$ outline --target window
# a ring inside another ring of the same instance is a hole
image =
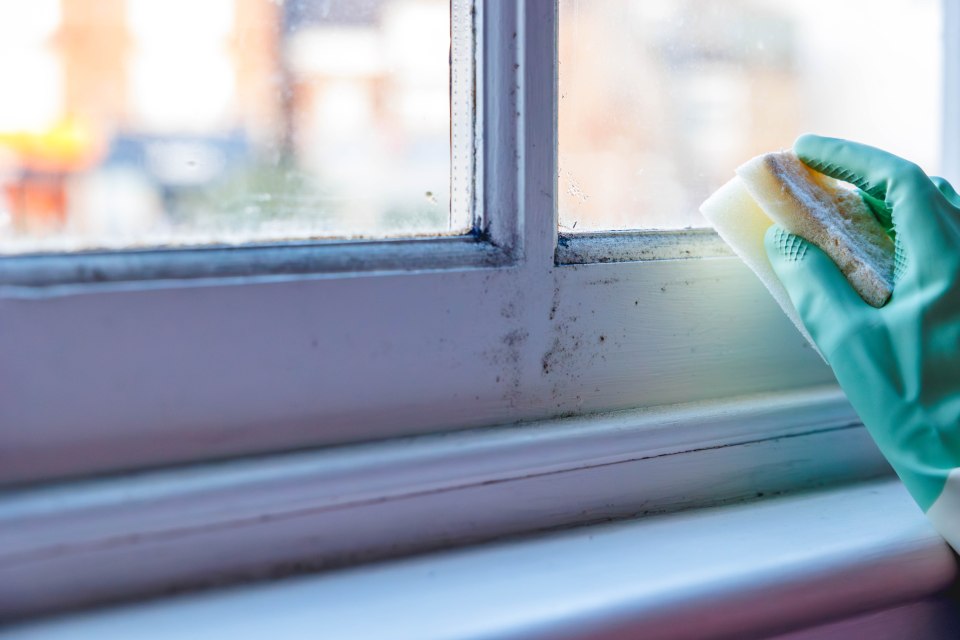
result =
[[[472,233],[445,237],[434,234],[374,241],[326,240],[177,250],[156,249],[17,255],[0,259],[0,369],[1,479],[10,483],[475,427],[633,407],[643,407],[829,384],[833,377],[742,264],[724,253],[708,231],[638,237],[600,232],[578,240],[579,260],[563,259],[567,236],[558,236],[557,208],[570,203],[565,175],[558,171],[557,23],[574,4],[539,0],[515,3],[479,0],[453,3],[450,26],[424,14],[397,23],[396,39],[431,43],[441,29],[456,51],[470,51],[470,65],[452,67],[452,134],[468,119],[454,105],[469,102],[476,139],[466,157],[450,152],[453,192],[469,181]],[[353,88],[339,87],[327,117],[364,118]],[[411,192],[419,207],[433,206],[424,180]],[[320,41],[302,43],[310,65],[327,45]],[[562,146],[567,106],[561,100],[559,133]],[[141,65],[164,64],[145,48]],[[417,99],[407,105],[412,112],[433,113]],[[668,225],[680,228],[693,222],[679,214]],[[608,219],[591,223],[594,230],[617,226]],[[559,25],[561,55],[567,26]]]
[[[933,174],[943,174],[940,155],[943,58],[941,1],[886,1],[881,9],[865,0],[839,3],[820,0],[709,2],[654,0],[649,2],[564,0],[560,1],[559,90],[560,225],[564,233],[610,229],[675,229],[707,226],[697,210],[699,203],[731,177],[733,168],[748,158],[773,149],[789,147],[798,133],[808,131],[867,141],[915,160]],[[897,91],[878,89],[896,83]]]
[[[168,591],[202,583],[364,560],[642,512],[875,477],[888,471],[824,366],[746,267],[727,253],[710,230],[678,228],[693,222],[681,209],[660,228],[635,201],[624,232],[608,216],[582,233],[558,225],[568,193],[563,172],[570,119],[559,89],[565,89],[564,35],[577,18],[617,2],[463,0],[450,3],[449,26],[418,13],[390,37],[428,42],[442,29],[450,50],[470,53],[450,62],[449,152],[451,199],[468,198],[469,232],[289,239],[134,247],[111,251],[100,239],[81,251],[16,251],[0,258],[0,485],[8,489],[0,509],[8,539],[0,541],[0,573],[19,588],[6,609],[59,607]],[[56,106],[64,97],[57,56],[48,52],[64,3],[36,3],[38,12],[11,30],[32,46],[30,99]],[[943,57],[944,141],[956,133],[956,37]],[[211,0],[200,22],[212,37],[258,0]],[[305,19],[345,20],[334,1],[263,2]],[[161,3],[90,0],[105,19],[118,21],[119,6],[151,13]],[[959,12],[951,1],[928,22],[956,34]],[[341,5],[385,11],[388,6],[426,7],[426,0],[385,0]],[[943,148],[944,172],[957,165],[956,144]],[[20,109],[21,127],[51,112]],[[138,107],[158,118],[161,104],[148,99]],[[167,64],[161,54],[145,52],[146,66]],[[135,20],[159,24],[169,17],[145,13]],[[872,6],[868,17],[882,22],[892,15]],[[637,11],[688,5],[648,2]],[[310,64],[328,44],[311,42]],[[499,424],[510,428],[448,433]],[[222,60],[197,66],[213,74]],[[729,2],[723,6],[787,6]],[[370,446],[329,446],[374,441]]]
[[[469,3],[462,0],[383,0],[376,2],[272,2],[265,0],[211,0],[198,4],[189,1],[119,0],[106,4],[81,0],[43,1],[27,7],[13,3],[0,4],[0,19],[13,30],[4,39],[0,82],[23,89],[10,93],[0,111],[0,251],[8,253],[241,244],[336,238],[466,234],[472,228],[473,114],[473,54]]]

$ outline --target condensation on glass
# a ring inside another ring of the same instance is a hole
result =
[[[473,35],[471,0],[29,0],[0,0],[0,81],[5,88],[0,105],[0,253],[268,242],[315,239],[464,233],[471,227],[473,192]]]
[[[676,229],[707,226],[696,210],[705,197],[731,177],[736,166],[757,153],[790,146],[797,135],[806,131],[855,139],[884,147],[918,162],[931,173],[939,173],[942,81],[942,17],[940,0],[595,0],[560,0],[559,191],[560,224],[562,232],[613,229]]]

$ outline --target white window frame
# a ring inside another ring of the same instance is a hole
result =
[[[577,241],[586,259],[566,259],[557,249],[557,6],[554,0],[514,3],[478,0],[477,119],[480,124],[478,235],[464,238],[188,251],[156,251],[78,256],[5,258],[1,260],[0,339],[0,451],[5,452],[0,481],[10,483],[309,447],[830,384],[833,377],[739,260],[728,257],[670,260],[686,250],[720,252],[710,236],[662,234],[639,241],[648,248],[625,262],[592,262],[609,239]]]
[[[197,586],[285,575],[558,527],[742,500],[810,487],[855,482],[891,473],[826,369],[740,261],[729,257],[710,233],[608,233],[558,239],[556,208],[556,0],[477,0],[478,59],[477,110],[484,134],[479,142],[477,236],[464,238],[0,260],[0,484],[0,586],[0,617],[36,614]],[[947,58],[946,107],[956,106],[957,60]],[[954,0],[945,0],[947,33],[960,34],[960,14]]]

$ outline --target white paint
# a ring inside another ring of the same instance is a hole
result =
[[[473,638],[596,638],[607,637],[688,638],[755,637],[797,628],[925,598],[947,587],[957,575],[953,556],[897,481],[889,481],[757,503],[581,529],[523,540],[247,588],[202,594],[8,628],[0,637],[9,640],[76,638],[232,638],[337,638],[450,639]]]
[[[0,475],[6,482],[103,469],[113,469],[498,424],[555,416],[724,397],[830,383],[832,375],[737,258],[711,260],[572,266],[531,272],[530,267],[317,277],[290,277],[287,281],[234,285],[128,285],[112,291],[52,297],[0,299],[4,330],[0,335]]]
[[[948,597],[938,597],[924,600],[861,615],[808,629],[777,636],[771,640],[849,640],[853,639],[890,640],[918,639],[929,640],[951,640],[956,638],[956,631],[960,626],[960,618],[955,601]]]
[[[738,174],[708,198],[700,207],[700,211],[721,237],[757,276],[786,315],[813,349],[817,348],[792,302],[786,289],[780,281],[767,256],[765,245],[765,234],[774,223],[750,193],[742,177]],[[755,165],[756,157],[751,163],[751,168]]]
[[[503,423],[521,419],[704,399],[827,383],[831,376],[740,263],[733,259],[556,267],[554,76],[555,3],[533,0],[485,6],[485,79],[481,96],[485,122],[482,215],[493,243],[511,257],[505,266],[356,272],[345,274],[216,280],[6,292],[0,303],[0,466],[7,482]],[[35,593],[66,600],[113,578],[112,589],[143,589],[236,569],[238,559],[257,569],[323,552],[342,561],[347,550],[367,552],[387,544],[441,544],[577,521],[578,509],[606,518],[658,507],[687,506],[769,485],[772,489],[879,468],[859,429],[845,429],[808,440],[797,438],[656,458],[622,459],[602,447],[581,470],[577,457],[558,462],[560,471],[526,477],[520,464],[479,475],[493,483],[451,474],[476,471],[450,452],[434,465],[416,457],[400,471],[445,472],[446,490],[403,490],[378,502],[395,473],[367,476],[365,489],[338,503],[318,489],[329,468],[308,465],[307,483],[288,468],[258,468],[270,480],[251,493],[246,474],[204,475],[202,483],[145,483],[133,503],[111,482],[77,500],[63,494],[18,503],[37,518],[21,522],[20,552],[56,549],[15,580],[3,580],[23,597],[33,576]],[[562,605],[537,563],[569,560],[574,598],[593,597],[580,578],[602,580],[609,605],[658,584],[643,576],[677,576],[677,594],[704,594],[683,578],[704,580],[705,558],[726,562],[727,587],[771,588],[741,554],[782,562],[802,557],[808,569],[867,568],[867,597],[920,597],[945,580],[940,544],[925,529],[915,538],[912,514],[869,499],[842,502],[827,510],[746,508],[759,520],[694,521],[705,514],[680,515],[681,529],[661,529],[655,520],[627,525],[660,532],[645,538],[624,533],[620,544],[589,545],[589,531],[567,534],[607,556],[522,551],[532,566],[478,556],[459,576],[499,571],[500,580],[437,581],[441,593],[491,607],[459,620],[495,624],[510,604],[541,597],[520,614],[533,617]],[[262,602],[274,616],[260,616],[245,632],[257,634],[256,624],[297,624],[314,633],[326,591],[285,597],[282,585]],[[217,610],[196,610],[176,623],[241,624],[249,608],[231,602],[229,621]],[[387,581],[356,588],[402,598],[427,597],[401,574],[399,592]],[[660,428],[663,450],[678,452],[676,442],[704,425],[675,430],[668,420]],[[814,588],[801,584],[829,609],[861,597]],[[814,540],[841,546],[838,556],[799,556]],[[532,430],[522,463],[548,466]],[[763,599],[751,591],[750,604],[720,612],[766,616]],[[373,622],[370,610],[344,609],[345,622]],[[575,453],[578,430],[569,430],[557,456]],[[109,528],[125,532],[118,545],[99,545]],[[671,611],[648,599],[634,611]],[[163,633],[170,617],[137,630]],[[90,536],[74,547],[56,534]],[[495,447],[484,463],[511,460]],[[476,433],[436,437],[456,444]],[[597,501],[603,490],[614,491],[608,507]],[[776,576],[797,578],[798,564]],[[356,460],[331,449],[339,464]],[[633,451],[657,450],[649,439]],[[229,526],[252,516],[250,528]],[[507,570],[526,566],[532,570],[519,576]],[[406,620],[423,610],[409,605]],[[600,577],[590,567],[612,568]],[[550,624],[527,617],[518,623]],[[704,535],[725,529],[730,537]],[[912,557],[918,539],[924,552]],[[98,530],[93,514],[105,516]]]
[[[555,58],[554,1],[485,4],[484,92],[480,97],[487,134],[482,148],[484,185],[480,216],[492,242],[511,258],[505,267],[429,269],[429,248],[418,254],[415,271],[350,273],[266,276],[267,283],[247,276],[228,281],[214,279],[35,291],[7,291],[0,299],[0,425],[0,477],[8,482],[492,425],[570,414],[653,406],[831,383],[832,376],[740,261],[733,258],[554,266],[556,239],[555,77],[548,72]],[[345,266],[363,269],[365,258],[348,245],[346,257]]]
[[[943,40],[943,63],[942,67],[943,101],[941,112],[942,141],[952,141],[960,139],[960,62],[960,3],[955,0],[942,0],[943,28],[941,36]],[[960,183],[960,145],[941,143],[941,164],[944,177],[954,184]]]
[[[954,549],[960,550],[960,469],[953,469],[948,476],[947,480],[941,493],[931,507],[927,510],[927,514],[934,526]]]
[[[281,575],[294,566],[331,567],[554,527],[752,498],[756,495],[873,477],[890,471],[842,395],[835,388],[613,414],[284,455],[9,491],[0,495],[0,615],[20,615],[161,592],[190,585]]]

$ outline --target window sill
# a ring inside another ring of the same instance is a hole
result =
[[[550,529],[753,499],[758,496],[875,478],[890,472],[839,389],[828,387],[710,402],[596,415],[492,429],[411,438],[11,490],[0,493],[0,617],[22,617],[179,591],[335,568]]]
[[[643,637],[698,638],[766,636],[917,601],[945,590],[957,576],[954,558],[897,481],[886,480],[821,492],[579,529],[533,538],[263,585],[182,597],[13,627],[0,637],[8,639],[203,637],[207,638],[314,637],[321,628],[328,637],[373,638],[530,638]]]
[[[712,229],[689,229],[673,231],[621,231],[559,234],[555,260],[556,265],[574,265],[634,261],[669,260],[694,258],[725,257],[733,255],[729,248]]]

